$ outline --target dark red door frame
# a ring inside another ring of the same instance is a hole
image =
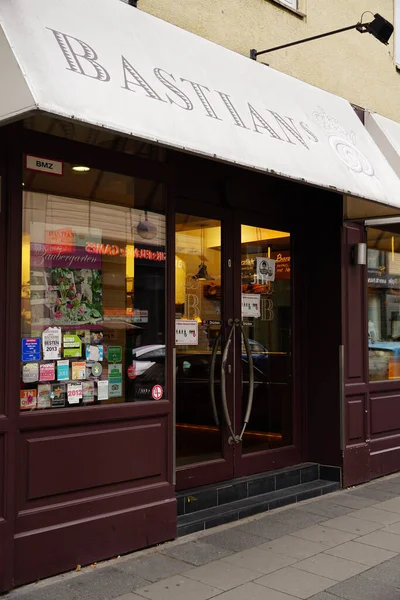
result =
[[[302,442],[304,422],[302,416],[302,397],[301,372],[301,352],[292,351],[292,377],[295,386],[292,390],[293,406],[293,442],[290,446],[278,449],[242,455],[240,445],[231,445],[227,443],[230,434],[224,429],[224,459],[185,466],[177,470],[177,489],[186,489],[220,481],[233,477],[253,474],[302,462],[303,454]],[[178,197],[176,201],[175,210],[186,214],[218,219],[222,221],[222,278],[224,307],[223,308],[225,337],[228,332],[227,321],[231,318],[241,318],[241,280],[240,263],[241,259],[240,248],[241,224],[274,228],[278,230],[288,230],[288,223],[283,224],[283,217],[269,217],[265,214],[261,214],[237,211]],[[301,329],[303,308],[301,304],[296,305],[296,299],[302,296],[301,288],[302,280],[301,275],[294,275],[295,270],[293,267],[291,288],[292,310],[293,351],[302,336],[297,334],[298,325]],[[240,375],[238,372],[235,377],[227,377],[227,394],[230,414],[235,431],[239,432],[242,427],[240,402],[233,408],[233,388],[241,389]],[[228,359],[233,365],[233,344]],[[232,267],[228,267],[228,260],[231,260]],[[296,286],[300,287],[295,294]],[[234,290],[233,296],[229,290]],[[297,261],[293,260],[293,266]]]
[[[222,345],[228,333],[228,321],[233,315],[232,297],[223,291],[232,287],[232,267],[228,267],[228,259],[233,257],[232,238],[230,234],[231,213],[226,209],[218,206],[197,202],[178,195],[175,201],[175,212],[207,218],[219,220],[222,226],[221,235],[222,233],[221,277],[223,289],[222,296],[222,314],[223,320]],[[233,447],[228,444],[228,435],[224,427],[224,432],[222,444],[222,457],[219,459],[178,468],[176,473],[177,489],[186,489],[233,478]],[[174,293],[170,299],[173,323],[175,319]],[[229,404],[231,419],[233,418],[233,406]],[[228,398],[232,397],[231,389],[228,389]],[[175,245],[172,253],[175,257]],[[174,269],[174,265],[170,265],[170,270]],[[175,279],[172,283],[175,287]]]
[[[21,243],[22,221],[22,157],[20,128],[17,124],[4,130],[2,144],[4,153],[2,191],[2,205],[0,219],[0,248],[0,278],[3,290],[0,303],[2,315],[0,319],[1,337],[0,364],[3,365],[2,372],[0,408],[2,406],[0,421],[0,432],[3,442],[0,446],[0,459],[3,463],[4,473],[3,486],[4,510],[0,524],[0,589],[10,589],[13,585],[14,549],[14,534],[17,500],[16,485],[19,402],[20,319]],[[1,448],[4,453],[1,458]]]

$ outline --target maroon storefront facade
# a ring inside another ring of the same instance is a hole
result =
[[[125,80],[125,97],[136,100],[150,133],[132,111],[126,130],[102,123],[102,113],[82,117],[36,105],[9,110],[0,129],[0,282],[0,593],[43,578],[174,539],[177,533],[180,493],[280,471],[282,481],[291,476],[283,470],[310,463],[335,468],[342,486],[354,485],[400,469],[400,387],[395,360],[385,358],[373,343],[387,335],[388,322],[379,300],[389,287],[370,293],[367,264],[355,259],[355,248],[369,247],[371,259],[397,262],[396,232],[386,225],[387,240],[372,233],[363,217],[396,212],[394,200],[386,212],[384,181],[398,182],[357,120],[345,100],[321,95],[310,103],[311,127],[305,121],[309,108],[299,110],[298,122],[266,107],[264,117],[249,103],[252,127],[246,125],[227,93],[217,92],[232,123],[221,122],[194,80],[191,99],[168,80],[166,99],[157,95],[131,66],[123,65],[135,82]],[[235,131],[253,136],[246,160],[214,155],[214,145],[223,147],[223,133],[207,141],[207,153],[170,141],[156,142],[147,105],[188,112],[178,123],[182,137],[193,98],[199,115],[198,138],[202,141],[209,120],[234,131],[230,150],[241,152],[246,145],[235,147]],[[78,38],[48,28],[64,70],[83,86],[108,84],[108,73]],[[331,168],[316,168],[312,182],[304,176],[312,161],[326,155]],[[391,312],[390,344],[397,336],[397,322]],[[286,172],[277,173],[271,165],[278,155]],[[342,194],[348,183],[363,199]],[[252,144],[265,143],[261,162]],[[370,377],[372,367],[381,372],[389,367],[382,379]],[[78,68],[80,59],[89,63],[91,75]],[[350,139],[353,129],[358,131],[360,149]],[[322,99],[337,118],[317,105]],[[375,163],[379,178],[362,151]],[[333,186],[334,173],[342,187]]]
[[[174,297],[175,265],[167,260],[167,384],[164,398],[152,402],[21,412],[18,400],[20,393],[20,356],[22,189],[24,154],[33,154],[110,170],[162,182],[166,196],[167,230],[167,255],[174,256],[174,206],[184,199],[188,206],[201,198],[203,210],[215,215],[223,204],[232,212],[242,209],[242,192],[249,194],[246,207],[255,217],[291,232],[293,259],[293,381],[295,437],[291,453],[254,467],[258,472],[308,461],[342,467],[344,486],[356,484],[398,469],[396,393],[397,382],[368,383],[368,353],[366,319],[366,268],[352,263],[352,247],[365,239],[365,227],[357,223],[343,223],[342,196],[169,152],[162,162],[125,155],[26,130],[20,123],[2,129],[1,267],[5,293],[1,297],[2,364],[1,383],[1,482],[1,589],[7,589],[82,565],[163,542],[176,536],[175,480],[185,481],[186,467],[174,468],[173,356],[175,307]],[[325,198],[330,217],[317,228],[306,217]],[[321,337],[321,325],[329,315],[329,324]],[[260,198],[269,198],[261,206]]]

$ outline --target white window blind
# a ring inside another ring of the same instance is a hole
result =
[[[286,5],[291,8],[296,9],[298,8],[298,0],[279,0],[280,3]]]

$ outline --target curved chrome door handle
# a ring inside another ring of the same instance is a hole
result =
[[[250,418],[252,407],[253,400],[254,382],[254,370],[253,361],[250,344],[244,330],[243,322],[237,320],[237,324],[238,324],[242,333],[248,359],[249,371],[249,390],[247,402],[247,406],[243,426],[240,435],[238,438],[238,442],[241,442],[248,423]]]
[[[233,430],[228,408],[226,394],[225,367],[228,355],[230,345],[232,340],[232,336],[237,322],[230,323],[231,327],[225,346],[222,357],[221,370],[221,388],[222,404],[225,421],[231,435],[228,440],[228,443],[231,445],[239,442],[239,436],[235,435]]]
[[[212,353],[210,368],[209,389],[211,399],[213,415],[215,423],[219,428],[219,419],[216,405],[215,392],[215,370],[218,348],[221,338],[222,327],[219,332],[215,341]]]

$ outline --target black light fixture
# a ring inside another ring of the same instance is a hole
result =
[[[267,49],[262,51],[258,51],[255,49],[250,49],[250,58],[257,61],[257,56],[271,52],[325,37],[350,30],[355,29],[361,33],[369,32],[377,39],[384,44],[387,45],[394,29],[393,25],[383,17],[377,13],[375,14],[369,11],[365,11],[362,15],[360,21],[354,25],[349,26],[328,32],[285,44]],[[362,23],[363,16],[367,13],[373,14],[374,18],[370,23]]]
[[[201,234],[200,241],[201,245],[200,254],[201,262],[198,266],[198,272],[192,276],[192,279],[200,281],[210,281],[216,279],[208,273],[207,266],[205,263],[206,258],[204,254],[205,246],[204,226],[202,223],[201,228]]]
[[[137,7],[137,1],[139,0],[128,0],[128,4],[134,7]]]
[[[148,219],[147,210],[145,210],[144,213],[145,218],[144,221],[140,219],[136,229],[138,235],[144,239],[153,239],[157,234],[157,227],[152,223]]]

